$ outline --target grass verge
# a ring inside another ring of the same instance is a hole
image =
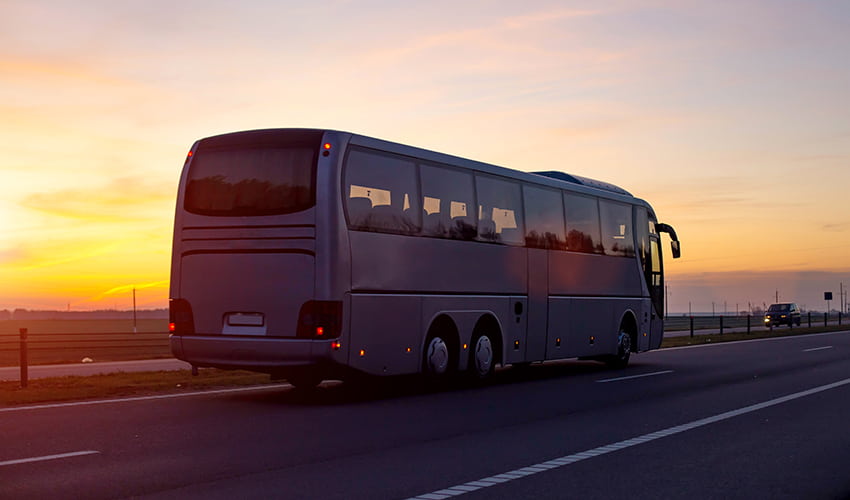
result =
[[[10,381],[0,382],[0,406],[5,406],[102,398],[141,396],[145,395],[190,392],[201,390],[267,384],[271,383],[268,375],[243,371],[229,371],[213,369],[201,369],[198,376],[192,376],[190,370],[145,372],[124,372],[86,376],[71,376],[35,379],[29,381],[27,388],[20,388],[20,381]]]
[[[697,334],[693,337],[688,336],[672,337],[665,337],[660,348],[679,347],[693,345],[698,345],[723,342],[730,342],[746,340],[794,336],[849,330],[850,326],[846,325],[833,325],[828,327],[796,328],[792,329],[786,328],[776,329],[772,332],[768,331],[761,331],[748,334],[744,332],[726,333],[722,335],[718,334]]]

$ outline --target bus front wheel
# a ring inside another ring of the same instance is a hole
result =
[[[618,336],[617,349],[617,354],[607,357],[605,360],[608,365],[613,368],[625,368],[629,362],[631,350],[631,336],[626,330],[621,329]]]

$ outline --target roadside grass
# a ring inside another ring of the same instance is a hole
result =
[[[679,347],[683,346],[696,345],[768,338],[795,336],[819,333],[842,331],[850,329],[849,325],[832,325],[828,326],[813,327],[777,328],[772,331],[765,330],[749,333],[743,332],[739,332],[719,334],[695,334],[694,337],[687,336],[669,337],[665,337],[661,344],[661,348]]]
[[[269,375],[244,371],[229,371],[214,369],[201,369],[198,376],[191,376],[191,370],[143,372],[124,372],[86,376],[71,376],[35,379],[29,380],[27,388],[21,388],[19,381],[0,381],[0,406],[6,406],[52,402],[63,402],[79,400],[119,397],[126,397],[186,392],[244,386],[271,384]]]

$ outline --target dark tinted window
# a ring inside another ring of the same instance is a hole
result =
[[[424,235],[456,239],[474,239],[476,235],[476,215],[475,211],[473,178],[471,174],[451,169],[427,165],[420,165],[422,192],[423,219],[422,230]]]
[[[565,193],[564,198],[567,238],[567,250],[588,253],[602,253],[602,247],[600,239],[600,229],[598,203],[595,198]]]
[[[257,216],[290,213],[304,210],[313,206],[315,202],[314,174],[316,153],[315,147],[301,146],[279,147],[270,146],[250,148],[199,148],[191,163],[187,181],[184,207],[187,211],[198,214],[216,216]]]
[[[522,205],[520,188],[519,184],[498,178],[497,177],[483,176],[476,176],[476,182],[478,202],[478,238],[485,241],[522,245],[524,240]]]
[[[564,213],[561,192],[556,190],[525,186],[523,188],[526,229],[525,243],[530,247],[552,249],[566,249],[566,243],[564,225]]]
[[[632,209],[630,205],[604,200],[599,200],[602,239],[605,255],[632,257],[635,255],[634,240],[632,229]]]
[[[414,163],[408,159],[398,156],[375,152],[370,150],[352,149],[348,154],[345,170],[345,196],[350,228],[355,229],[406,234],[418,233],[421,217],[420,198],[418,194],[416,167]]]

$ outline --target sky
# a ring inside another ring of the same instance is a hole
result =
[[[135,288],[139,308],[166,307],[176,189],[185,153],[196,139],[230,131],[275,127],[311,127],[347,130],[526,171],[560,170],[617,184],[652,204],[661,221],[674,225],[682,242],[683,258],[665,262],[670,312],[737,310],[782,299],[824,311],[824,293],[850,287],[850,3],[845,0],[786,0],[493,1],[328,0],[323,2],[285,1],[86,1],[0,0],[0,309],[130,309]]]

